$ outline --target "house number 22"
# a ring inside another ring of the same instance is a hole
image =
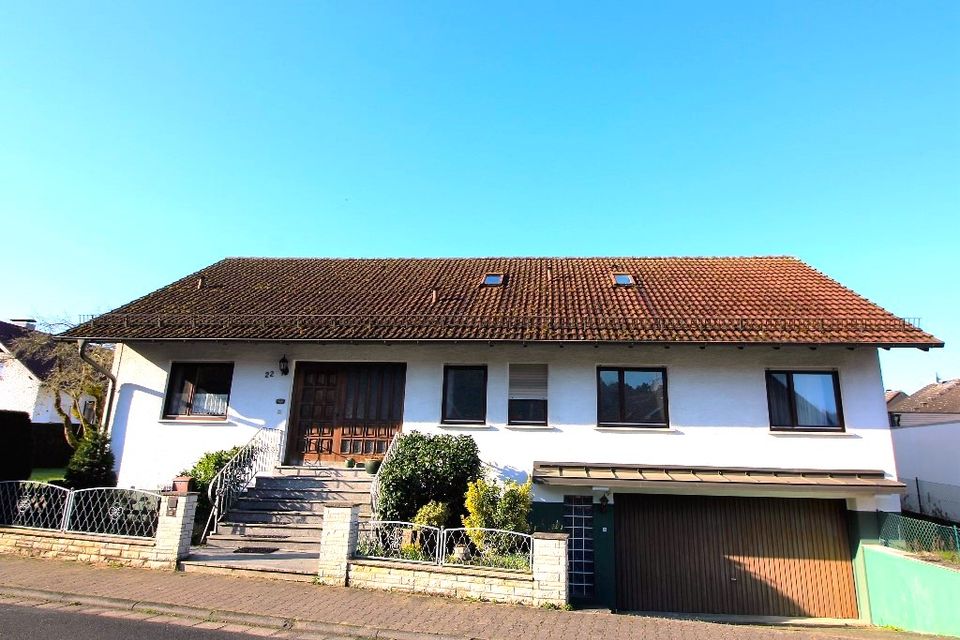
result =
[[[274,377],[275,373],[275,371],[271,370],[267,371],[265,371],[265,378],[270,378]]]

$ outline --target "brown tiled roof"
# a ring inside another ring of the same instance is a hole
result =
[[[902,391],[898,390],[885,390],[885,401],[889,408],[901,400],[907,397],[907,394]]]
[[[915,393],[897,402],[890,410],[898,413],[960,413],[960,378],[927,385]]]
[[[692,467],[586,463],[580,462],[546,462],[536,461],[531,479],[538,484],[565,486],[601,486],[605,488],[678,488],[695,491],[694,486],[715,488],[788,491],[833,490],[846,493],[859,491],[869,493],[902,493],[906,485],[887,478],[882,470],[833,470],[746,468]]]
[[[930,347],[943,345],[939,340],[887,312],[796,259],[785,257],[729,258],[608,258],[333,259],[228,258],[71,330],[65,335],[116,341],[142,339],[606,341],[625,342],[869,344]],[[483,275],[496,272],[506,274],[503,287],[481,287]],[[631,273],[637,286],[619,287],[613,284],[612,273]]]
[[[40,380],[45,380],[52,370],[55,363],[55,359],[52,354],[48,356],[44,353],[37,353],[29,356],[15,356],[23,365]],[[15,352],[14,346],[17,340],[39,332],[6,322],[0,321],[0,343],[11,352]]]

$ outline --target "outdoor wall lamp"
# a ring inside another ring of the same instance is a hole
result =
[[[605,513],[609,502],[609,500],[606,494],[603,494],[599,500],[599,511],[601,514]]]
[[[287,355],[283,355],[279,361],[279,370],[282,375],[286,376],[289,372],[289,362],[286,356]]]

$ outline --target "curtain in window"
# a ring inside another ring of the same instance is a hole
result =
[[[771,422],[772,426],[792,426],[792,419],[790,405],[790,399],[787,374],[783,373],[767,373],[767,391]]]
[[[828,427],[839,426],[833,376],[828,374],[796,373],[793,376],[794,392],[798,425],[803,426]]]

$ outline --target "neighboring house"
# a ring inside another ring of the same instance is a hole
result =
[[[915,393],[895,400],[888,405],[898,472],[909,489],[902,499],[905,510],[960,522],[960,378],[927,385]]]
[[[885,401],[889,410],[891,407],[904,398],[908,397],[906,393],[902,391],[898,390],[885,390]]]
[[[205,452],[244,443],[259,429],[281,429],[285,444],[276,465],[343,465],[344,459],[382,456],[398,430],[471,435],[500,477],[534,481],[534,518],[541,527],[562,526],[570,535],[570,593],[624,610],[858,617],[859,541],[876,536],[876,510],[899,511],[899,491],[878,359],[878,347],[942,347],[941,342],[792,257],[755,258],[226,259],[71,330],[66,337],[119,344],[114,362],[117,387],[112,433],[121,486],[160,487]]]
[[[54,391],[44,384],[53,364],[52,360],[41,355],[19,358],[14,355],[14,342],[35,332],[35,319],[16,319],[9,322],[0,321],[0,410],[27,412],[34,427],[34,467],[59,467],[65,464],[72,452],[63,435],[63,424],[54,407]],[[61,401],[64,407],[70,407],[70,399],[64,394]]]

